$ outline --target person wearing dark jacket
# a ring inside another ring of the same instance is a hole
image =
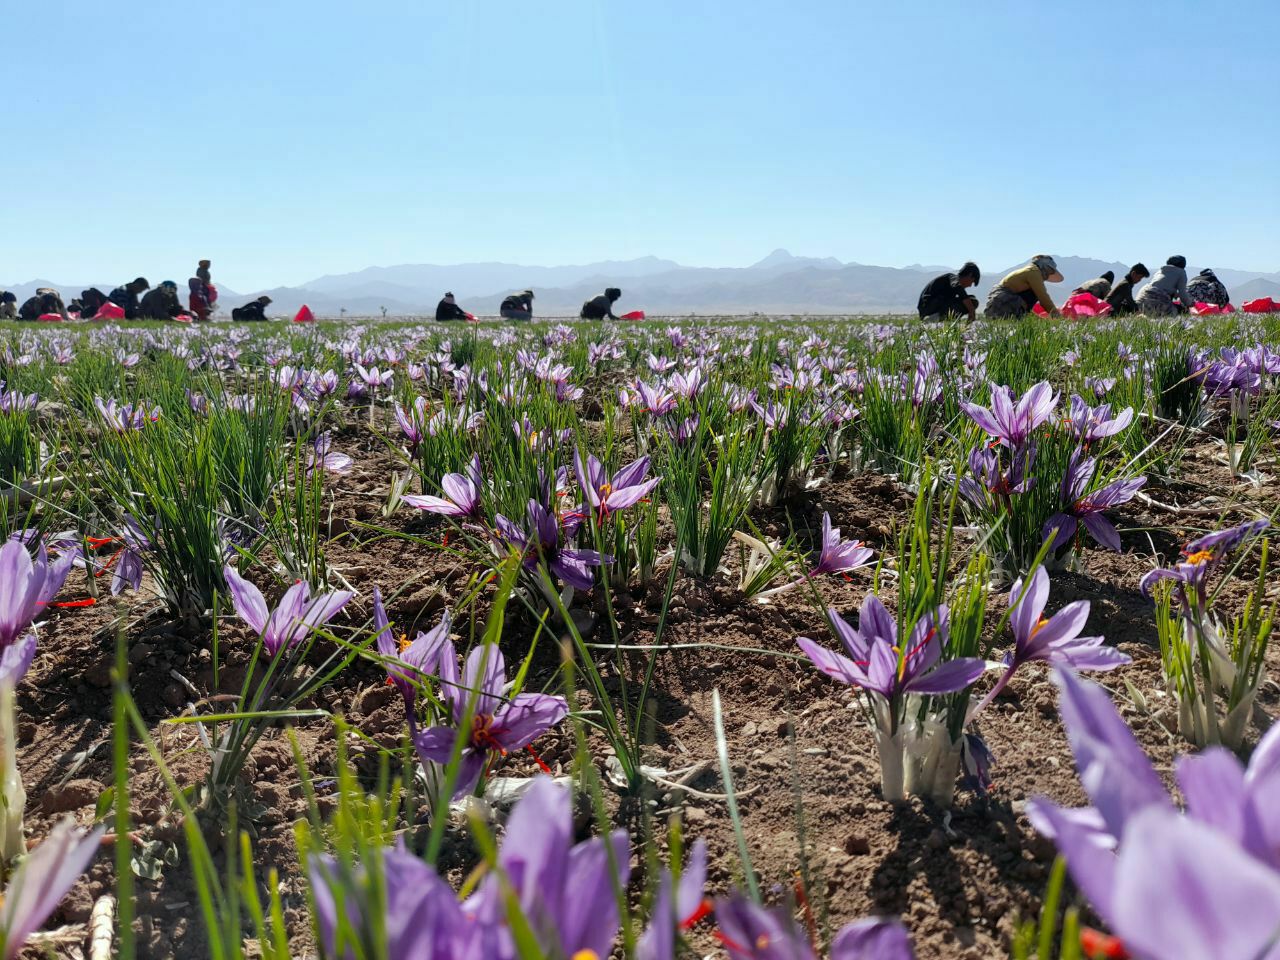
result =
[[[69,305],[69,310],[75,310],[79,312],[81,319],[92,319],[104,304],[108,302],[108,298],[99,288],[89,288],[82,291],[79,297]]]
[[[946,273],[931,280],[921,292],[918,302],[918,313],[922,319],[931,321],[956,316],[967,316],[970,321],[975,319],[979,300],[967,293],[967,288],[977,285],[980,280],[980,270],[974,262],[966,262],[957,273]]]
[[[530,321],[532,317],[532,302],[535,296],[529,289],[519,293],[508,296],[502,301],[500,308],[500,314],[502,318],[520,321]]]
[[[19,311],[19,319],[26,321],[34,321],[47,314],[59,314],[64,321],[68,319],[67,312],[59,293],[54,288],[39,288],[33,296],[23,303]]]
[[[1134,295],[1134,290],[1137,284],[1150,276],[1150,272],[1142,262],[1134,264],[1122,280],[1114,285],[1106,299],[1107,303],[1112,306],[1112,316],[1128,315],[1137,313],[1138,309]]]
[[[140,319],[167,320],[175,318],[184,311],[178,296],[176,282],[166,280],[145,294],[141,299],[137,314]]]
[[[447,292],[438,304],[435,319],[441,321],[469,320],[466,312],[458,305],[452,292]]]
[[[0,294],[0,320],[15,320],[18,316],[18,311],[16,295],[9,291],[2,291]]]
[[[139,296],[150,288],[149,282],[143,277],[139,277],[134,280],[122,286],[113,289],[108,296],[109,300],[125,310],[125,320],[133,320],[138,318]]]
[[[1230,302],[1229,294],[1223,283],[1216,276],[1213,270],[1206,268],[1188,282],[1187,289],[1193,305],[1201,302],[1223,307],[1227,306]]]
[[[232,320],[238,322],[261,322],[266,321],[265,309],[272,301],[269,296],[264,295],[246,304],[232,309]]]
[[[616,320],[617,318],[612,311],[612,306],[622,295],[620,288],[606,288],[604,293],[584,303],[580,313],[581,319],[602,320],[606,318]]]

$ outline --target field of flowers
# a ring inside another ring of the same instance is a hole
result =
[[[0,332],[0,852],[5,878],[0,953],[70,957],[565,958],[724,956],[735,958],[1254,958],[1280,955],[1280,734],[1268,731],[1280,703],[1269,639],[1278,591],[1267,575],[1280,418],[1280,316],[927,326],[899,320],[759,320],[517,326],[420,324],[13,326]]]

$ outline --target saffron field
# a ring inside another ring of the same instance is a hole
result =
[[[690,319],[628,324],[7,325],[0,333],[0,763],[3,957],[32,957],[661,958],[1251,958],[1280,955],[1280,741],[1268,550],[1277,503],[1280,317],[1232,316],[929,325],[900,319]]]

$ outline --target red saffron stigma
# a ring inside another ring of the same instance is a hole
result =
[[[531,744],[527,744],[525,749],[533,758],[542,772],[546,774],[551,775],[553,771],[542,759],[535,750]]]

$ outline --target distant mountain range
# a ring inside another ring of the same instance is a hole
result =
[[[323,276],[302,285],[239,294],[219,284],[221,312],[266,293],[272,298],[272,315],[292,314],[305,302],[318,316],[379,316],[431,316],[444,291],[452,291],[463,308],[478,315],[496,315],[502,298],[525,288],[534,290],[536,316],[575,316],[584,301],[613,285],[624,290],[617,311],[643,310],[653,315],[796,314],[876,314],[912,312],[922,286],[934,275],[955,267],[913,265],[901,268],[844,263],[834,258],[797,257],[780,248],[755,264],[739,268],[690,267],[655,257],[554,267],[483,263],[442,266],[425,264],[367,268],[353,273]],[[1280,297],[1280,271],[1269,273],[1214,268],[1237,304],[1256,297]],[[1129,266],[1086,258],[1062,256],[1056,258],[1066,280],[1050,289],[1061,302],[1075,286],[1110,269],[1120,277]],[[63,284],[37,280],[8,287],[23,300],[41,286],[54,286],[69,300],[90,284]],[[980,300],[997,280],[1020,263],[987,270],[977,292]],[[117,284],[98,283],[105,293]]]

